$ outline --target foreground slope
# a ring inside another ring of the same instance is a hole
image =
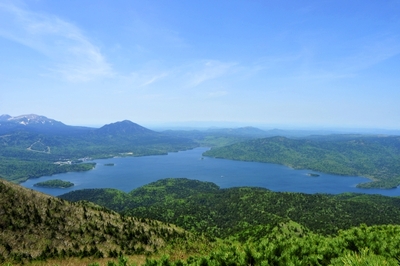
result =
[[[185,179],[164,179],[126,193],[117,190],[97,189],[70,192],[61,197],[72,199],[87,198],[130,214],[141,215],[179,224],[193,231],[202,232],[223,237],[214,242],[211,252],[196,255],[179,261],[168,257],[146,261],[146,265],[357,265],[398,265],[400,238],[400,216],[399,211],[400,199],[356,194],[328,195],[310,195],[298,193],[275,193],[264,189],[248,188],[220,189],[212,183]]]
[[[183,230],[176,227],[145,219],[139,219],[131,217],[124,217],[114,212],[88,202],[72,203],[27,189],[0,179],[0,263],[5,260],[17,261],[36,259],[75,257],[115,257],[121,254],[150,254],[166,246],[169,241],[175,241],[187,239],[189,235]]]

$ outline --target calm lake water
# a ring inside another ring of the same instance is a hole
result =
[[[295,170],[281,165],[262,163],[234,161],[230,160],[202,157],[202,153],[209,148],[197,148],[192,150],[157,156],[135,157],[115,158],[94,160],[97,164],[94,170],[83,172],[74,172],[31,179],[21,184],[25,187],[33,189],[52,195],[57,196],[73,190],[92,188],[115,188],[126,192],[157,180],[171,177],[178,178],[182,177],[186,178],[212,182],[223,188],[243,186],[262,187],[275,191],[299,192],[308,193],[326,193],[335,194],[349,192],[376,194],[391,196],[400,196],[400,189],[381,190],[377,189],[363,189],[355,188],[356,184],[370,181],[362,177],[332,175],[308,170]],[[35,183],[54,179],[60,179],[74,183],[74,187],[62,189],[33,187]],[[318,173],[320,177],[309,177],[307,173]],[[104,166],[112,162],[115,166]]]

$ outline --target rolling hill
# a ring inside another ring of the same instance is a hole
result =
[[[331,195],[292,193],[277,193],[258,188],[246,188],[220,189],[212,183],[185,179],[163,179],[126,193],[117,190],[101,189],[75,191],[61,196],[70,200],[88,199],[118,210],[129,216],[150,217],[179,225],[197,234],[204,233],[213,238],[218,236],[211,251],[205,254],[193,256],[181,262],[168,257],[147,261],[145,265],[398,265],[400,237],[400,199],[380,196],[372,196],[355,194]]]
[[[128,265],[174,265],[397,265],[400,254],[398,248],[400,244],[399,207],[399,199],[382,197],[367,198],[363,195],[348,194],[339,196],[317,195],[306,195],[298,193],[273,193],[265,189],[241,188],[222,190],[211,183],[182,179],[165,179],[125,194],[117,191],[100,190],[86,191],[75,196],[87,194],[105,202],[112,200],[116,206],[132,208],[123,215],[86,201],[72,203],[24,188],[0,179],[0,264],[11,265],[29,264],[36,265]],[[145,217],[154,216],[171,221],[167,224],[147,218],[129,216],[135,212]],[[339,221],[347,221],[346,229],[329,233],[334,223],[339,228],[344,224]],[[182,223],[194,233],[190,233],[174,225],[171,222]],[[202,238],[201,232],[207,232],[211,239]],[[216,239],[215,235],[224,236]]]
[[[225,189],[221,189],[213,183],[181,178],[171,178],[157,181],[126,193],[113,189],[92,189],[76,190],[60,196],[60,198],[72,201],[87,200],[125,214],[133,216],[154,219],[169,223],[173,223],[186,229],[216,237],[225,237],[252,227],[262,225],[276,225],[282,222],[294,221],[311,231],[322,234],[335,234],[340,230],[347,229],[364,223],[368,225],[395,224],[400,224],[400,199],[381,196],[366,196],[362,198],[357,194],[334,195],[273,192],[266,189],[245,187]]]
[[[44,260],[53,258],[64,259],[71,257],[113,258],[123,254],[127,255],[142,254],[155,254],[172,243],[184,242],[193,237],[182,229],[172,225],[167,225],[157,221],[123,216],[106,208],[87,202],[72,203],[27,189],[0,179],[0,264],[5,261],[11,261],[18,263],[34,260]]]

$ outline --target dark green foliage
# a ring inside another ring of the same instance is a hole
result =
[[[163,202],[169,203],[181,199],[185,199],[197,193],[215,192],[219,190],[219,187],[213,183],[209,182],[203,182],[182,178],[170,178],[157,181],[136,189],[128,193],[123,192],[116,189],[92,189],[76,190],[60,196],[58,197],[71,201],[87,200],[119,212],[125,210],[133,208],[150,206],[153,204]]]
[[[104,189],[75,191],[59,196],[64,199],[75,201],[84,199],[131,216],[154,219],[178,225],[190,231],[205,233],[210,236],[225,237],[234,233],[246,230],[251,234],[257,232],[257,226],[268,224],[273,227],[279,223],[292,220],[302,225],[309,230],[324,234],[335,234],[340,229],[346,229],[364,223],[369,225],[388,224],[400,224],[400,199],[374,195],[347,194],[337,195],[290,193],[272,192],[266,189],[258,188],[241,188],[219,189],[215,184],[186,179],[163,179],[127,193],[116,190]],[[247,239],[242,233],[242,239]]]
[[[117,262],[110,261],[107,265],[131,265],[124,255],[138,254],[153,255],[160,251],[159,255],[146,259],[145,265],[397,265],[400,254],[400,226],[394,224],[399,223],[399,199],[375,195],[348,194],[336,195],[310,195],[298,193],[277,193],[258,188],[244,188],[220,189],[212,183],[183,179],[168,179],[155,182],[129,193],[124,193],[113,190],[96,190],[91,194],[104,201],[123,202],[140,206],[125,211],[143,213],[142,218],[133,218],[126,215],[122,216],[86,201],[71,203],[35,192],[4,181],[0,181],[0,254],[0,261],[12,261],[19,264],[32,260],[63,259],[70,257],[90,257],[94,260],[104,257],[118,258]],[[155,216],[172,223],[179,223],[196,232],[225,238],[206,243],[200,235],[193,236],[178,228],[145,218]],[[186,256],[176,257],[169,255],[179,248]],[[102,192],[110,192],[102,199]],[[90,265],[99,265],[95,261]],[[113,196],[121,198],[114,200]]]
[[[282,137],[276,137],[252,140],[223,147],[211,149],[203,154],[207,156],[237,160],[262,162],[282,164],[299,169],[309,169],[322,172],[343,175],[362,176],[373,178],[374,182],[359,184],[358,187],[369,188],[393,188],[400,185],[400,137],[344,136],[340,136],[300,139],[290,139]]]
[[[68,181],[64,181],[59,179],[53,179],[55,180],[50,180],[42,182],[37,182],[39,183],[34,184],[34,186],[42,187],[59,188],[65,188],[74,186],[74,184]]]

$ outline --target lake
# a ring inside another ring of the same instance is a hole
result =
[[[223,188],[243,186],[261,187],[276,191],[312,193],[324,193],[335,194],[349,192],[376,194],[391,196],[400,196],[399,188],[386,190],[374,189],[361,189],[354,187],[359,183],[370,181],[363,177],[331,175],[309,170],[295,170],[285,166],[265,163],[247,162],[201,157],[208,148],[198,148],[191,150],[154,156],[113,158],[94,160],[97,164],[93,170],[85,172],[73,172],[31,179],[21,184],[22,186],[56,196],[78,189],[97,188],[114,188],[127,192],[151,182],[170,177],[178,178],[182,177],[186,178],[212,182]],[[34,187],[35,183],[54,179],[59,179],[72,182],[76,186],[66,189]],[[318,177],[309,176],[308,173],[317,173]],[[114,164],[112,167],[104,164]]]

